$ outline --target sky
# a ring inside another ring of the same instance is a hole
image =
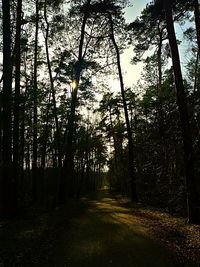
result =
[[[134,55],[132,47],[125,51],[123,55],[121,55],[121,63],[123,74],[125,87],[131,87],[132,85],[137,83],[138,79],[139,79],[143,68],[142,63],[139,63],[136,65],[129,64]],[[131,5],[125,9],[125,16],[126,22],[130,22],[135,21],[136,17],[140,16],[141,11],[145,8],[146,4],[150,2],[149,0],[132,0],[130,1]],[[119,81],[117,80],[112,79],[110,80],[112,87],[112,88],[115,92],[115,90],[119,90]]]
[[[131,87],[135,85],[140,78],[142,70],[143,70],[143,64],[139,63],[136,65],[129,64],[134,55],[133,48],[134,47],[131,47],[125,51],[121,56],[121,63],[123,74],[125,87]],[[131,4],[131,6],[126,8],[125,11],[125,18],[127,22],[131,22],[135,20],[136,18],[140,16],[142,10],[146,7],[147,3],[148,3],[152,2],[149,0],[130,0]],[[182,66],[182,71],[184,71],[184,67],[186,63],[189,59],[189,54],[188,56],[186,52],[187,50],[189,45],[183,38],[183,32],[185,29],[185,27],[178,24],[175,26],[177,38],[182,41],[180,46],[179,44],[179,50]],[[111,86],[113,91],[118,91],[120,90],[119,81],[111,78],[110,80]],[[186,27],[189,25],[185,25]]]

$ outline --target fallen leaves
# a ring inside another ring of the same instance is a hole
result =
[[[131,206],[132,214],[137,217],[141,224],[143,224],[148,230],[149,235],[154,237],[159,240],[169,248],[175,252],[178,259],[180,263],[187,263],[192,262],[200,265],[200,225],[188,224],[186,218],[182,218],[171,216],[170,214],[162,212],[157,210]],[[118,199],[122,206],[130,206],[130,202],[126,199]]]

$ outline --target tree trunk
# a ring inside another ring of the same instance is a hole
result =
[[[24,66],[25,84],[25,91],[23,95],[22,94],[22,99],[21,103],[22,105],[21,112],[21,116],[20,135],[20,175],[19,190],[20,198],[23,199],[24,199],[24,183],[25,165],[25,114],[27,97],[28,87],[27,67],[26,59],[27,59],[26,51],[24,54]]]
[[[38,120],[37,115],[38,117],[37,111],[38,99],[37,75],[37,68],[38,40],[38,34],[39,14],[39,0],[36,0],[36,15],[35,34],[35,42],[34,61],[34,83],[33,88],[34,86],[33,114],[33,152],[32,171],[32,189],[33,201],[36,202],[37,200],[37,164],[38,150],[37,152],[38,147],[37,136],[38,135],[37,126]]]
[[[196,31],[197,39],[198,49],[200,52],[200,15],[199,6],[199,2],[198,0],[194,0],[194,13],[195,21]]]
[[[164,139],[165,132],[164,131],[164,120],[163,115],[162,98],[162,53],[163,35],[163,31],[164,30],[160,29],[160,22],[158,25],[159,38],[158,49],[157,55],[158,69],[158,85],[157,83],[158,91],[158,109],[159,115],[158,113],[159,119],[159,131],[161,139]]]
[[[182,76],[179,53],[174,27],[173,21],[172,8],[173,0],[165,0],[165,8],[167,28],[168,36],[171,52],[174,74],[175,82],[177,94],[177,102],[179,110],[181,127],[182,133],[184,152],[185,172],[187,189],[188,199],[188,218],[191,223],[200,223],[200,213],[199,200],[196,180],[195,179],[194,164],[194,160],[192,140],[190,129],[190,126],[188,114],[187,101]]]
[[[110,28],[111,32],[110,37],[112,41],[116,52],[117,60],[117,64],[119,75],[120,84],[122,97],[124,110],[125,116],[126,125],[128,137],[128,146],[129,166],[129,173],[131,181],[131,199],[133,202],[137,202],[138,200],[137,192],[136,191],[135,172],[135,167],[133,151],[133,140],[128,113],[127,103],[126,102],[124,85],[123,80],[122,72],[121,68],[120,55],[119,49],[117,44],[115,40],[113,24],[112,16],[109,12],[108,16],[109,15]]]
[[[14,106],[14,119],[13,140],[13,172],[15,183],[15,193],[14,191],[16,202],[16,206],[17,204],[17,200],[19,176],[19,161],[20,157],[19,148],[19,126],[20,106],[20,79],[21,51],[21,26],[22,6],[22,0],[18,0],[17,7],[17,18],[16,27],[15,48],[15,85]]]
[[[44,15],[47,28],[46,27],[45,45],[46,50],[47,62],[49,74],[50,82],[51,86],[51,90],[53,101],[53,111],[55,120],[56,128],[56,138],[58,153],[58,165],[60,169],[62,167],[61,152],[61,147],[60,134],[60,130],[59,125],[57,112],[56,101],[54,85],[52,73],[50,60],[49,53],[48,45],[49,29],[49,25],[47,17],[46,8],[46,0],[45,3]]]
[[[44,10],[44,16],[46,24],[46,28],[45,45],[47,61],[48,68],[50,81],[52,98],[53,100],[53,113],[55,121],[56,129],[56,140],[57,150],[58,164],[58,168],[59,184],[61,183],[60,179],[62,179],[61,177],[62,163],[61,144],[61,137],[59,124],[58,119],[56,101],[55,91],[52,73],[50,60],[49,53],[48,45],[49,29],[49,24],[47,16],[47,8],[46,10],[47,4],[47,0],[45,1]],[[59,185],[62,186],[64,185]]]
[[[9,217],[13,215],[14,211],[13,186],[14,186],[12,174],[12,150],[11,146],[12,140],[12,131],[11,127],[12,121],[11,115],[12,97],[12,73],[11,50],[11,41],[10,18],[10,0],[2,0],[3,24],[3,92],[2,101],[3,115],[2,128],[3,128],[2,161],[0,180],[0,205],[2,204],[0,213],[4,217]]]
[[[77,93],[78,91],[80,78],[82,70],[83,53],[83,49],[85,34],[85,30],[86,24],[89,14],[89,7],[91,0],[87,0],[85,11],[83,18],[81,29],[81,35],[80,39],[79,48],[78,59],[74,67],[74,75],[73,80],[74,84],[74,88],[72,88],[72,97],[71,102],[70,113],[68,121],[68,128],[67,141],[65,157],[63,165],[63,177],[62,175],[63,179],[65,175],[68,174],[69,184],[70,186],[70,181],[72,181],[73,177],[73,159],[74,155],[73,148],[72,144],[73,144],[74,133],[75,131],[74,127],[75,115],[77,103]],[[70,190],[69,188],[69,192],[70,194]]]
[[[41,156],[41,166],[42,170],[44,170],[46,166],[46,156],[47,142],[49,135],[50,130],[49,129],[49,108],[51,100],[51,92],[49,92],[47,107],[46,113],[45,116],[45,123],[44,127],[42,143]]]
[[[1,87],[0,88],[0,166],[2,165],[2,150],[3,134],[3,122],[2,124],[3,120],[3,105],[2,107],[3,103],[2,104],[3,100],[3,94],[1,90]],[[0,167],[0,172],[1,172],[1,168]],[[1,86],[1,83],[0,85]]]
[[[115,133],[113,125],[112,116],[112,109],[110,104],[109,107],[109,114],[110,124],[112,136],[113,138],[114,148],[115,154],[114,152],[115,163],[117,166],[117,160],[119,159],[118,155],[119,155],[117,148],[117,142]]]

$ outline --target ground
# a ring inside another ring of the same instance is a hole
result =
[[[111,266],[120,267],[144,267],[157,266],[162,267],[191,266],[198,267],[198,256],[199,248],[195,247],[195,253],[185,253],[184,248],[180,245],[186,238],[186,226],[183,227],[182,219],[171,218],[169,215],[156,211],[128,206],[127,202],[114,199],[108,193],[103,191],[96,198],[83,198],[79,201],[69,201],[67,205],[54,211],[39,215],[36,210],[35,213],[20,220],[0,222],[0,267],[14,266],[72,267],[107,267]],[[195,227],[196,236],[199,232],[199,226],[187,226],[193,231]],[[194,245],[196,240],[193,233],[193,238],[190,242]],[[191,263],[191,259],[196,262]]]

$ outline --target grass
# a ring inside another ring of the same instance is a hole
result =
[[[79,216],[72,219],[69,227],[66,232],[64,230],[61,242],[57,244],[55,252],[56,258],[55,266],[84,267],[105,267],[109,266],[122,267],[124,266],[129,267],[152,267],[173,267],[178,266],[172,254],[164,248],[156,241],[152,240],[146,233],[146,229],[139,224],[138,225],[137,219],[132,216],[129,209],[120,207],[116,201],[106,196],[102,196],[96,200],[86,201],[89,205],[87,210],[83,214],[80,210]]]
[[[157,241],[150,236],[148,226],[141,223],[140,219],[134,214],[132,209],[122,206],[115,200],[110,197],[106,191],[100,191],[98,195],[91,198],[84,198],[79,201],[73,200],[68,202],[66,206],[44,215],[36,216],[30,220],[11,222],[7,227],[0,229],[0,266],[5,267],[36,267],[108,267],[112,266],[119,267],[172,267],[185,266],[177,263],[174,254],[165,248]],[[196,265],[186,265],[191,267]]]

